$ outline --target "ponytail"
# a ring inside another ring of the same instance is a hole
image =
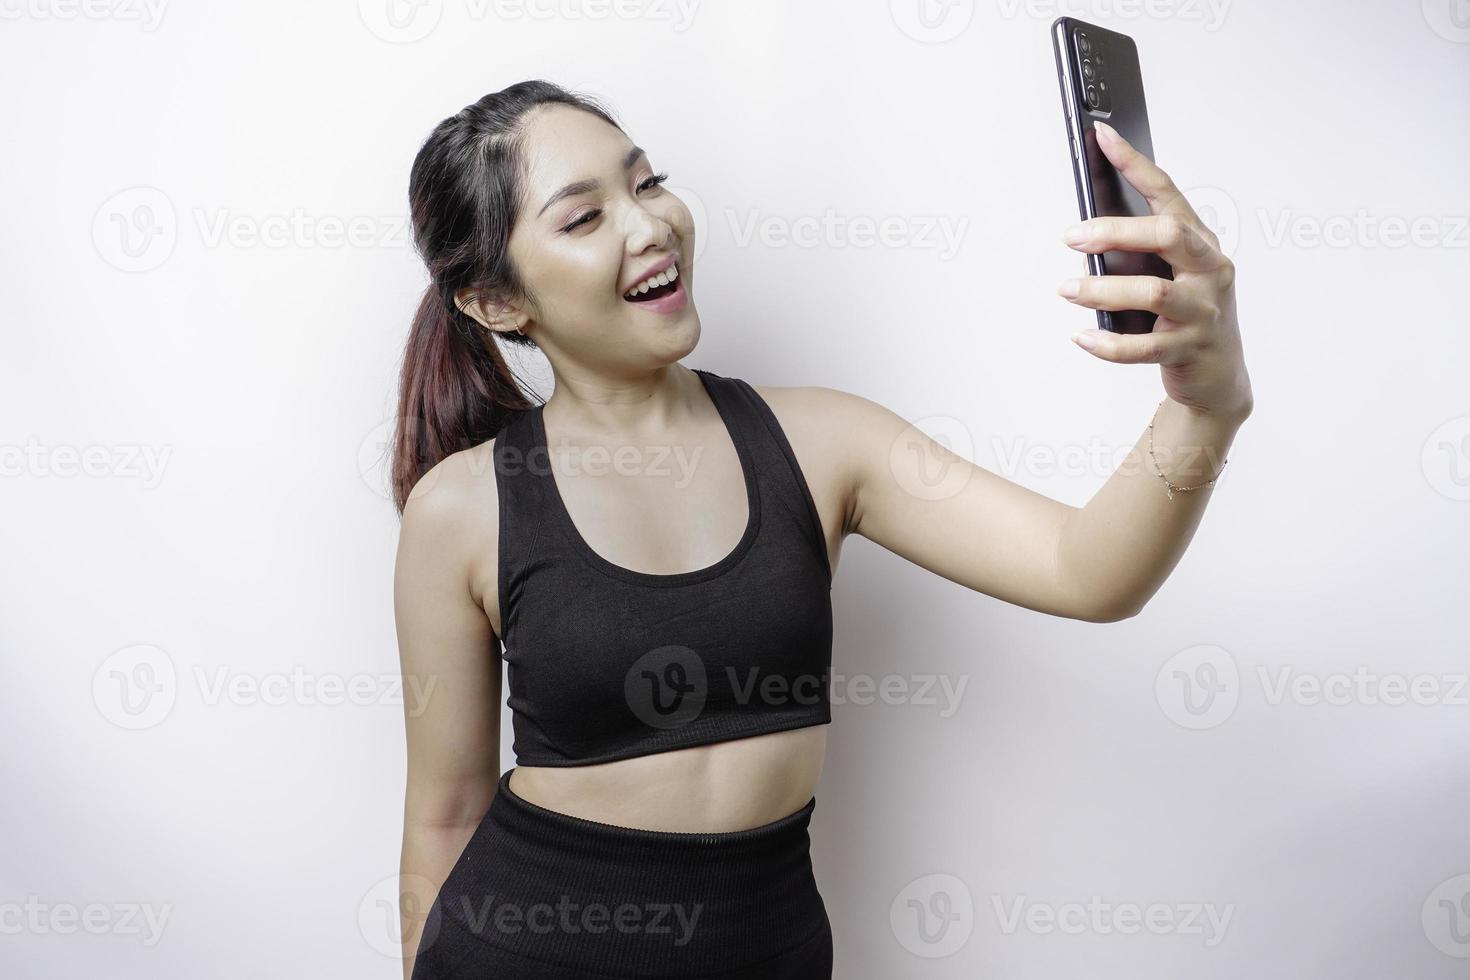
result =
[[[424,293],[414,317],[407,340],[399,385],[399,399],[392,457],[392,493],[396,509],[401,513],[413,488],[427,471],[449,455],[492,439],[517,413],[531,407],[489,331],[458,310],[450,311],[440,290],[431,285]]]
[[[410,172],[409,201],[415,248],[427,266],[431,280],[414,316],[404,352],[391,466],[392,495],[400,515],[413,488],[426,472],[449,455],[492,439],[517,413],[533,407],[501,355],[500,344],[535,345],[519,333],[493,333],[454,305],[457,292],[467,289],[490,296],[532,300],[509,258],[508,243],[521,204],[523,117],[539,104],[558,103],[582,109],[621,129],[610,111],[595,100],[544,80],[529,80],[488,95],[438,124],[418,152]]]

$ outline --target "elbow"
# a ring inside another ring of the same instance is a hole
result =
[[[1052,568],[1058,582],[1059,601],[1057,605],[1068,618],[1094,623],[1115,623],[1134,617],[1143,609],[1151,595],[1134,593],[1128,594],[1116,587],[1099,587],[1099,578],[1106,584],[1110,577],[1105,569],[1084,574],[1077,571],[1078,562],[1069,559],[1067,548],[1067,524],[1080,510],[1074,509],[1067,515],[1057,536],[1052,559]],[[1082,567],[1095,568],[1096,562],[1083,563]]]
[[[1087,622],[1098,623],[1115,623],[1130,619],[1138,615],[1147,604],[1147,597],[1141,599],[1133,598],[1122,600],[1116,600],[1106,604],[1095,604],[1089,607],[1077,618]]]
[[[1130,619],[1137,615],[1141,611],[1141,607],[1131,607],[1127,610],[1110,614],[1104,618],[1097,620],[1098,622],[1107,623],[1115,623]]]
[[[487,778],[464,778],[428,787],[420,787],[411,782],[405,795],[403,816],[405,830],[433,834],[447,833],[453,835],[478,826],[486,814],[498,786],[497,781]]]
[[[462,811],[444,811],[427,813],[405,809],[403,824],[405,834],[412,834],[438,835],[447,834],[452,836],[478,827],[488,810],[487,805],[483,811],[468,810]]]

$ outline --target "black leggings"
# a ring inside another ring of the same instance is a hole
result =
[[[718,833],[677,833],[608,825],[543,808],[509,791],[510,770],[503,774],[489,809],[431,905],[416,956],[412,980],[635,980],[831,980],[833,956],[831,927],[811,870],[808,829],[816,798],[792,814],[751,829]]]

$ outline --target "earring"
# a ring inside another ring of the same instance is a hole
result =
[[[517,325],[514,329],[517,334],[524,335],[521,325]],[[510,312],[510,308],[506,308],[501,311],[502,317]]]

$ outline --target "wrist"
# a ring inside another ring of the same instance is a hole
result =
[[[1185,405],[1166,397],[1166,402],[1192,424],[1211,426],[1234,429],[1239,427],[1249,418],[1253,411],[1253,400],[1248,395],[1225,407],[1206,409]]]
[[[1212,422],[1239,427],[1252,414],[1254,406],[1253,393],[1248,380],[1242,380],[1239,384],[1235,385],[1220,405],[1209,408],[1203,408],[1175,403],[1186,410],[1192,420]]]
[[[1160,403],[1149,425],[1147,456],[1150,470],[1161,479],[1172,498],[1176,492],[1208,488],[1221,476],[1227,462],[1226,455],[1242,417],[1232,413],[1196,410],[1166,396]]]

